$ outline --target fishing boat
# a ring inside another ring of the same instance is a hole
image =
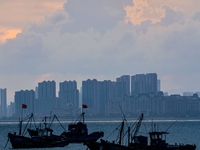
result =
[[[111,141],[105,140],[101,138],[100,141],[92,142],[89,141],[84,143],[84,145],[85,145],[91,150],[128,150],[131,148],[125,145],[123,145],[123,141],[122,143],[124,136],[124,125],[126,120],[124,116],[124,118],[121,123],[115,130],[119,131],[119,133],[115,141]],[[113,132],[114,134],[114,131]]]
[[[53,134],[53,130],[50,127],[50,125],[47,126],[46,120],[44,124],[46,126],[43,128],[37,128],[35,123],[33,114],[31,114],[31,115],[26,118],[28,119],[21,120],[19,124],[19,134],[16,134],[16,132],[12,133],[8,133],[8,140],[11,142],[12,148],[38,148],[57,147],[63,147],[69,144],[62,136]],[[26,125],[22,133],[22,123],[27,120],[28,120]],[[32,121],[34,121],[34,126],[33,130],[31,127],[32,125]],[[25,134],[28,132],[27,131],[29,132],[29,136]]]
[[[104,132],[100,131],[93,132],[89,134],[88,135],[88,130],[87,125],[84,120],[84,116],[85,114],[84,111],[74,123],[70,123],[68,126],[68,131],[64,131],[61,135],[63,137],[70,143],[80,143],[91,142],[95,142],[100,138],[104,136]]]
[[[69,144],[69,142],[61,135],[57,135],[53,134],[53,131],[51,127],[55,119],[56,119],[64,131],[66,131],[62,124],[60,122],[56,115],[54,115],[51,120],[51,115],[50,118],[51,121],[48,124],[47,122],[47,118],[49,118],[45,116],[41,123],[34,129],[30,129],[28,128],[27,130],[31,138],[36,142],[40,143],[40,142],[45,144],[47,148],[48,147],[63,147]]]
[[[170,133],[166,132],[162,132],[154,130],[150,132],[149,133],[150,144],[148,144],[148,137],[146,136],[140,135],[138,136],[137,134],[141,125],[141,123],[143,119],[143,114],[141,114],[132,132],[131,131],[132,127],[128,127],[128,131],[123,134],[125,118],[122,122],[121,125],[119,132],[119,137],[116,143],[114,140],[113,142],[102,139],[99,140],[101,141],[93,142],[89,142],[83,143],[91,150],[194,150],[196,149],[196,145],[188,144],[168,144],[166,141],[166,135]],[[128,139],[127,144],[123,144],[122,141],[122,140],[125,136],[126,134]]]

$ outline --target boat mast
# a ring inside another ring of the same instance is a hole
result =
[[[46,124],[46,121],[47,117],[45,115],[44,120],[44,124],[46,129],[47,122]]]
[[[119,143],[121,146],[122,142],[122,135],[124,128],[124,119],[121,126],[120,133]]]
[[[84,116],[85,112],[82,113],[83,122],[84,124]]]
[[[122,138],[123,134],[122,136],[124,129],[124,121],[126,121],[126,118],[121,107],[121,105],[119,105],[121,111],[123,116],[123,120],[121,126],[120,132],[119,143],[121,146],[122,142]]]
[[[22,127],[22,121],[19,117],[19,135],[21,135]]]
[[[141,123],[143,119],[143,113],[142,113],[138,120],[139,120],[137,123],[135,131],[132,137],[132,142],[134,140],[138,132],[141,125]]]
[[[130,127],[128,127],[128,146],[130,146]]]

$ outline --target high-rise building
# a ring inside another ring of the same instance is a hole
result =
[[[157,89],[158,91],[157,86],[157,74],[155,73],[147,73],[146,76],[146,93],[152,93],[150,92],[157,93],[158,92]]]
[[[0,117],[6,117],[7,115],[6,111],[7,113],[7,90],[5,87],[4,89],[0,88]]]
[[[92,111],[93,113],[97,113],[99,112],[98,108],[99,100],[98,101],[99,96],[98,93],[99,95],[98,88],[98,81],[95,79],[91,80],[89,79],[85,81],[82,81],[82,103],[87,105],[91,112]]]
[[[51,98],[55,98],[56,96],[56,82],[54,81],[44,81],[40,83],[38,83],[38,98],[46,98],[44,99]]]
[[[133,76],[131,76],[131,93],[132,95],[135,94],[149,93],[154,92],[152,93],[157,93],[159,89],[158,90],[158,85],[157,74],[155,73],[149,73],[145,74],[137,74]]]
[[[137,74],[133,76],[131,76],[131,94],[134,95],[132,94],[137,94],[146,93],[146,78],[145,74]]]
[[[161,80],[159,78],[157,81],[157,90],[158,92],[161,91]]]
[[[98,97],[99,103],[98,107],[99,109],[99,114],[101,114],[105,115],[106,113],[106,108],[108,104],[108,102],[110,99],[114,99],[115,98],[115,94],[114,91],[115,87],[113,87],[113,82],[109,80],[105,80],[103,81],[99,81],[98,84],[98,91],[99,99]]]
[[[38,93],[38,98],[36,100],[36,114],[37,112],[39,116],[40,115],[44,116],[49,115],[52,111],[53,109],[57,108],[57,100],[58,102],[56,95],[56,82],[54,81],[44,81],[40,83],[38,83],[37,91],[38,90],[36,93]]]
[[[117,86],[116,84],[117,92],[118,96],[116,97],[123,98],[127,96],[130,96],[130,76],[128,75],[123,75],[123,76],[116,78],[116,82]]]
[[[34,113],[35,111],[34,112],[35,100],[35,91],[33,90],[22,90],[20,91],[16,91],[14,97],[15,110],[15,114],[16,116],[20,116],[22,115],[22,111],[24,115],[29,115],[30,113]],[[22,108],[22,104],[25,104],[27,107],[24,109]]]
[[[200,92],[195,92],[198,96],[199,98],[200,96]]]
[[[14,102],[10,102],[10,105],[8,105],[7,114],[8,117],[12,117],[13,115],[14,113],[15,115],[15,107]]]
[[[98,81],[95,79],[91,80],[89,79],[85,81],[82,82],[82,100],[83,104],[87,104],[89,109],[91,112],[92,113],[102,114],[106,114],[107,109],[106,107],[108,103],[109,100],[118,100],[125,97],[130,96],[130,76],[128,75],[124,75],[116,79],[116,82],[110,81],[111,80]]]
[[[66,108],[66,105],[72,105],[73,108],[78,108],[79,106],[79,90],[77,88],[77,82],[75,81],[66,81],[59,83],[59,96],[60,106],[58,107],[62,108]]]

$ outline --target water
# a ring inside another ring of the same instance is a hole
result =
[[[167,142],[170,144],[180,143],[187,144],[196,144],[197,148],[195,149],[200,150],[200,120],[154,120],[153,123],[157,125],[153,127],[160,131],[165,131],[168,129],[169,134],[167,136]],[[114,131],[120,124],[121,121],[86,121],[88,128],[89,133],[97,131],[104,131],[104,135],[103,139],[106,139],[111,141],[116,139],[118,131]],[[18,124],[14,122],[0,122],[0,150],[4,149],[5,144],[6,146],[7,138],[7,133],[10,132],[17,132],[18,134]],[[71,150],[85,150],[88,148],[82,144],[69,144],[68,146],[60,148],[40,148],[36,150],[39,150]],[[147,120],[143,121],[139,131],[138,134],[147,135],[148,131],[152,131],[152,120]],[[58,134],[62,133],[63,130],[58,123],[54,123],[52,127],[54,131],[54,134]],[[67,129],[69,122],[62,122],[63,126]],[[130,121],[129,119],[128,125],[130,126],[134,124],[135,120]],[[12,149],[11,145],[9,142],[6,148],[7,149]],[[125,126],[127,126],[126,124],[125,122]]]

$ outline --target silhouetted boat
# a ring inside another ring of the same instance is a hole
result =
[[[33,122],[29,120],[35,120],[33,114],[31,114],[28,118],[28,120],[23,132],[22,134],[21,130],[22,132],[22,122],[24,121],[20,121],[19,129],[19,133],[17,136],[16,132],[14,133],[8,133],[8,137],[10,141],[13,148],[37,148],[56,147],[63,147],[69,144],[63,137],[59,135],[55,135],[52,133],[53,131],[50,127],[50,125],[47,126],[46,120],[44,124],[46,126],[43,128],[37,128],[33,129],[29,128],[27,130],[28,125],[31,126],[31,122]],[[30,137],[25,135],[28,130]],[[34,125],[35,125],[35,121],[34,121]],[[53,117],[52,121],[54,119]],[[54,117],[56,117],[55,115]]]
[[[89,134],[88,135],[88,130],[87,125],[84,121],[84,113],[85,115],[84,111],[80,116],[75,122],[76,123],[72,123],[68,125],[68,130],[67,132],[65,131],[60,135],[65,138],[69,143],[78,143],[91,142],[95,142],[100,138],[104,136],[104,132],[100,131],[93,132]]]
[[[50,137],[43,137],[39,138],[39,136],[37,139],[33,139],[29,137],[21,135],[11,134],[13,133],[8,133],[8,136],[12,146],[12,148],[42,148],[59,147],[63,147],[69,144],[64,140],[57,139]]]
[[[124,122],[125,120],[122,121],[120,130],[119,135],[119,139],[117,143],[101,139],[99,142],[85,142],[84,144],[91,150],[194,150],[196,149],[196,145],[192,145],[188,144],[185,145],[181,144],[182,145],[174,144],[169,144],[166,142],[165,135],[169,133],[167,132],[163,132],[155,131],[149,132],[150,144],[148,144],[148,137],[146,136],[141,136],[143,135],[137,136],[143,117],[143,114],[141,114],[135,127],[133,134],[131,134],[131,129],[132,128],[128,127],[128,131],[124,134],[122,134],[124,129]],[[122,143],[122,140],[127,133],[128,137],[127,145],[123,145]]]

